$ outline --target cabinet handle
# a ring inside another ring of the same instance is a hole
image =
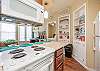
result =
[[[40,12],[43,13],[43,11]]]

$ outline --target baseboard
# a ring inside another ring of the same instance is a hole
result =
[[[97,71],[93,69],[92,68],[88,68],[87,66],[82,63],[78,61],[76,57],[72,55],[73,58],[78,62],[86,69],[89,71]]]
[[[88,68],[88,71],[97,71],[91,68]]]
[[[86,69],[88,70],[88,67],[82,63],[78,61],[76,57],[72,55],[73,58],[78,62]]]

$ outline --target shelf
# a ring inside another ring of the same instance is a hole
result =
[[[76,18],[76,20],[84,17],[85,19],[85,15],[82,15],[78,17],[75,17],[74,21]]]
[[[85,62],[86,58],[86,13],[85,15],[86,11],[86,4],[83,4],[80,8],[76,9],[73,13],[73,47],[74,47],[73,51],[74,51],[73,55],[75,55],[77,60],[79,59],[79,63],[80,62],[84,64],[86,64],[86,60]],[[84,60],[84,61],[83,62],[83,60]]]
[[[70,16],[68,15],[66,16],[65,16],[58,18],[58,23],[59,21],[58,26],[58,41],[68,41],[70,37]],[[61,30],[61,34],[60,32]],[[68,39],[68,37],[69,37],[69,38]]]
[[[70,27],[66,28],[58,28],[58,30],[68,30],[69,28]]]
[[[85,26],[85,22],[84,24],[74,25],[74,27],[76,27]]]
[[[86,38],[85,32],[86,34],[85,27],[86,23],[85,20],[86,16],[85,18],[85,11],[84,13],[85,9],[85,6],[82,7],[82,8],[78,10],[73,14],[75,14],[74,17],[74,21],[73,19],[74,23],[74,29],[73,33],[74,31],[74,37],[73,35],[75,42],[77,40],[78,41],[83,42],[85,41],[80,41],[84,39],[85,36]]]
[[[73,42],[85,44],[85,41],[81,41],[78,39],[74,39],[75,41]]]

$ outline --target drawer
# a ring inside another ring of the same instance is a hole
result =
[[[63,54],[63,48],[60,48],[60,49],[56,51],[56,55],[55,56],[57,57],[62,54]]]
[[[57,71],[63,71],[63,64],[56,70]]]
[[[60,56],[56,58],[56,63],[55,61],[56,65],[55,63],[56,66],[56,70],[58,66],[62,63],[63,63],[63,55],[60,55]]]

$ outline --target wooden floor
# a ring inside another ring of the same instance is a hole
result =
[[[83,67],[74,59],[72,57],[71,59],[69,58],[65,58],[64,61],[64,71],[88,71]]]

